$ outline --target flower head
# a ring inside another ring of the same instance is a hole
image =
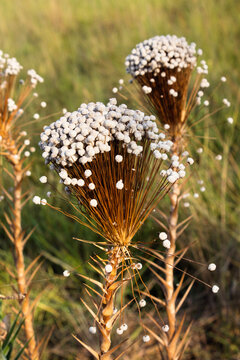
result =
[[[171,150],[172,141],[162,139],[163,134],[159,134],[154,116],[147,116],[139,110],[130,110],[124,103],[118,106],[115,99],[110,99],[109,104],[97,103],[82,104],[77,111],[67,113],[49,126],[45,126],[41,138],[40,146],[46,162],[51,163],[65,184],[78,201],[80,211],[87,220],[91,219],[91,228],[101,234],[112,243],[128,244],[131,239],[160,199],[178,178],[176,170],[170,183],[167,172],[159,183],[158,175],[166,160],[165,155]],[[167,168],[173,166],[168,164]],[[157,149],[159,154],[155,154]]]
[[[187,110],[188,91],[189,83],[193,69],[197,67],[197,73],[200,78],[204,74],[208,74],[208,66],[204,60],[201,61],[199,66],[197,66],[197,56],[203,52],[198,52],[195,43],[188,43],[184,37],[178,37],[174,35],[169,35],[165,36],[156,36],[138,44],[126,58],[125,63],[127,72],[130,73],[140,86],[148,101],[156,112],[161,122],[166,125],[170,125],[169,132],[174,136],[181,130],[189,114],[190,107]],[[201,86],[205,87],[210,85],[205,78],[202,84],[198,83],[198,88]],[[204,105],[208,105],[207,99]],[[196,97],[197,92],[193,95]]]

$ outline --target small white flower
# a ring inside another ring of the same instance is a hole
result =
[[[39,205],[41,204],[41,198],[38,196],[34,196],[33,199],[33,203]]]
[[[152,88],[147,86],[143,86],[142,89],[145,94],[148,94],[152,92]]]
[[[169,330],[169,326],[168,325],[164,325],[163,327],[162,325],[162,329],[164,332],[168,332]]]
[[[51,197],[51,192],[49,190],[47,193],[47,197]]]
[[[41,199],[41,205],[45,205],[44,206],[47,204],[47,200],[45,199]]]
[[[116,329],[116,333],[119,335],[122,335],[123,333],[123,329],[121,327]]]
[[[189,202],[185,202],[184,201],[183,206],[187,208],[188,207],[190,207],[190,203]]]
[[[217,293],[219,291],[219,287],[217,285],[213,285],[212,287],[212,291],[213,293]]]
[[[150,336],[148,335],[144,335],[143,338],[143,342],[147,343],[148,342],[150,341]]]
[[[205,192],[206,190],[206,189],[203,185],[200,189],[201,192]]]
[[[46,176],[41,176],[39,179],[40,182],[43,183],[47,183],[47,179],[48,180]]]
[[[136,266],[137,269],[140,270],[142,269],[142,264],[141,263],[137,263]]]
[[[25,157],[29,157],[30,156],[30,152],[29,151],[25,151],[24,153]]]
[[[194,161],[191,157],[188,157],[187,160],[188,164],[191,165],[195,162]]]
[[[178,173],[180,178],[184,178],[186,174],[187,173],[183,170],[180,170]]]
[[[30,150],[31,152],[35,152],[36,150],[36,148],[35,147],[31,147]]]
[[[42,108],[45,108],[47,105],[48,104],[44,101],[42,101],[40,105],[41,105]]]
[[[94,333],[95,335],[97,330],[95,326],[91,326],[90,328],[89,326],[89,332],[94,335]]]
[[[40,118],[40,115],[37,113],[36,112],[33,116],[34,119],[37,120]]]
[[[24,141],[24,145],[28,146],[29,144],[30,146],[30,141],[31,140],[27,139]]]
[[[206,100],[203,102],[204,106],[209,106],[209,102],[210,101]]]
[[[203,147],[202,149],[201,147],[197,149],[197,153],[201,154],[202,152],[203,154]]]
[[[85,170],[84,174],[86,178],[90,177],[92,175],[92,171],[88,169],[86,170]]]
[[[83,179],[80,179],[77,181],[77,185],[81,187],[84,186],[85,183]]]
[[[171,244],[171,242],[167,239],[163,241],[163,246],[168,249],[170,248]]]
[[[120,85],[124,84],[124,80],[123,79],[119,79],[119,83]]]
[[[222,155],[218,154],[215,158],[216,160],[221,161],[222,159]]]
[[[123,159],[122,155],[116,155],[115,158],[116,162],[120,163],[121,161],[122,163]]]
[[[90,202],[90,206],[95,207],[97,206],[97,200],[95,199],[91,199]]]
[[[165,131],[166,130],[170,129],[170,125],[169,124],[165,124],[164,127]]]
[[[165,232],[160,232],[159,236],[160,240],[166,240],[167,238],[167,233]]]
[[[63,108],[62,111],[63,115],[67,113],[67,109],[65,108]]]
[[[227,120],[227,121],[229,124],[233,124],[234,121],[232,117],[228,117]]]
[[[225,97],[223,100],[223,104],[227,106],[228,107],[232,106],[231,105],[231,104]]]
[[[199,194],[198,193],[194,193],[193,197],[195,198],[199,198]]]
[[[27,170],[25,174],[27,175],[25,176],[31,176],[31,171],[29,170],[28,171]]]
[[[95,184],[94,183],[90,183],[88,186],[90,190],[94,190],[95,188]]]
[[[125,323],[121,325],[121,329],[124,331],[127,331],[128,327],[129,326]]]
[[[62,169],[59,173],[59,175],[64,181],[68,176],[68,174],[66,170]]]
[[[216,269],[216,264],[214,263],[210,263],[208,266],[208,270],[211,271],[215,271]]]
[[[70,275],[70,271],[68,270],[64,270],[63,273],[64,278],[65,277],[69,277]]]
[[[222,82],[226,82],[227,80],[225,76],[222,76],[221,79]]]
[[[120,190],[122,190],[124,186],[123,182],[121,181],[123,180],[119,180],[116,184],[116,188]]]
[[[107,273],[111,273],[113,269],[112,265],[111,264],[107,264],[105,267],[105,272]]]
[[[115,86],[112,90],[113,93],[117,93],[118,92],[118,88],[116,87]]]
[[[142,298],[139,302],[139,306],[141,307],[145,307],[146,305],[146,301],[143,299]]]
[[[188,151],[184,151],[182,154],[183,157],[185,157],[189,155]]]

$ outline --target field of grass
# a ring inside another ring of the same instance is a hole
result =
[[[18,59],[25,69],[34,68],[46,81],[38,87],[39,97],[48,103],[47,113],[56,113],[65,108],[73,112],[82,102],[105,101],[112,96],[112,89],[120,78],[126,78],[124,60],[136,43],[155,35],[172,34],[186,37],[189,42],[196,42],[203,50],[205,59],[209,66],[209,82],[215,84],[223,74],[227,79],[226,86],[213,92],[214,101],[221,103],[223,97],[227,97],[232,103],[231,107],[213,118],[213,126],[205,131],[204,135],[213,135],[217,140],[197,140],[204,143],[206,151],[197,177],[204,179],[207,190],[193,205],[194,218],[182,240],[184,244],[197,242],[187,256],[197,261],[215,261],[219,267],[213,279],[220,284],[221,291],[217,299],[212,297],[203,286],[197,285],[187,301],[188,312],[194,314],[195,324],[192,335],[192,341],[185,359],[224,360],[240,360],[239,330],[240,230],[239,216],[240,212],[239,198],[240,182],[239,129],[240,79],[239,63],[240,55],[240,2],[235,0],[178,0],[123,0],[119,1],[109,0],[1,0],[0,5],[0,27],[1,49]],[[27,259],[32,259],[40,253],[45,261],[35,279],[33,293],[43,292],[35,316],[36,332],[41,334],[52,327],[53,332],[44,360],[74,359],[77,352],[79,359],[90,359],[71,335],[74,331],[88,339],[88,324],[85,312],[79,301],[82,285],[78,277],[62,278],[62,271],[69,267],[86,274],[92,272],[85,265],[93,249],[76,241],[73,237],[94,240],[97,236],[76,223],[45,207],[36,207],[30,202],[24,212],[24,225],[26,229],[37,227],[26,249]],[[33,158],[32,175],[28,181],[33,194],[44,194],[44,188],[37,179],[47,171],[38,149]],[[13,262],[8,240],[0,229],[0,259],[12,266]],[[139,240],[155,238],[160,228],[149,219],[138,236]],[[10,278],[0,267],[0,293],[11,293]],[[45,122],[41,122],[29,127],[29,132],[34,135],[34,142],[37,148],[40,132]],[[198,274],[198,265],[192,265],[188,270],[207,282],[212,280],[207,273]],[[228,115],[235,119],[232,129],[226,122]],[[217,163],[214,156],[219,153],[223,154],[223,161]],[[189,209],[182,209],[182,213],[189,214]],[[3,201],[0,205],[1,213],[4,207]]]

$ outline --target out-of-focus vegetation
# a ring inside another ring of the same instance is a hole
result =
[[[206,271],[199,273],[199,265],[191,265],[188,270],[207,282],[219,283],[221,290],[217,298],[202,285],[196,285],[187,302],[188,312],[193,312],[195,319],[191,344],[185,359],[221,359],[238,360],[240,351],[239,332],[240,226],[239,222],[240,206],[239,127],[238,118],[240,74],[239,70],[240,2],[233,0],[223,1],[187,0],[134,0],[130,1],[98,0],[23,0],[2,0],[0,4],[1,19],[0,23],[1,49],[18,59],[25,69],[34,68],[45,78],[44,84],[38,87],[39,97],[48,103],[48,113],[58,112],[64,107],[71,111],[77,108],[80,103],[92,101],[105,101],[112,96],[111,90],[118,80],[125,77],[124,58],[137,43],[156,34],[173,34],[186,37],[189,42],[194,41],[203,49],[205,59],[209,66],[209,82],[214,85],[223,74],[228,80],[225,86],[213,92],[214,101],[221,103],[223,97],[227,97],[232,103],[232,107],[221,112],[205,125],[205,139],[193,137],[190,141],[199,146],[205,145],[205,152],[197,167],[197,177],[204,180],[206,190],[198,199],[190,200],[191,207],[181,209],[185,214],[193,212],[194,217],[182,240],[184,244],[195,242],[187,256],[197,261],[217,263],[219,269],[212,275]],[[35,316],[36,330],[41,335],[53,326],[53,333],[44,359],[73,359],[76,352],[83,360],[85,353],[71,336],[73,332],[93,340],[88,333],[89,321],[85,316],[79,300],[82,287],[80,277],[63,278],[62,270],[68,268],[84,273],[91,271],[85,263],[94,249],[71,238],[75,237],[92,240],[97,236],[47,207],[37,207],[30,203],[24,211],[25,228],[30,229],[34,225],[36,229],[26,249],[26,256],[32,259],[41,252],[45,261],[35,280],[33,293],[38,294],[43,291]],[[39,151],[33,157],[32,174],[29,184],[35,194],[44,194],[44,185],[39,186],[38,178],[47,172]],[[148,220],[138,237],[141,241],[156,238],[159,227],[154,223]],[[1,229],[1,242],[0,259],[11,267],[10,245]],[[7,273],[1,267],[0,278],[0,293],[11,294],[12,290]],[[39,133],[45,122],[29,126],[29,133],[34,134],[36,147]],[[229,125],[226,120],[228,116],[234,117],[234,125]],[[215,161],[215,154],[223,154],[223,161]],[[194,191],[199,192],[199,185],[193,180]],[[10,311],[9,302],[5,303],[5,310]],[[1,213],[4,206],[3,200],[0,205]],[[54,175],[49,178],[54,182]]]

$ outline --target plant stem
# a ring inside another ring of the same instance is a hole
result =
[[[114,304],[115,294],[120,285],[118,285],[117,278],[118,265],[122,263],[122,253],[120,247],[116,247],[109,251],[108,256],[108,262],[112,267],[112,271],[106,277],[106,281],[104,287],[104,293],[102,301],[102,306],[100,316],[100,321],[101,329],[100,327],[101,337],[101,346],[100,344],[101,351],[100,360],[111,360],[112,356],[106,353],[110,350],[111,344],[111,334],[113,326],[112,318],[114,313]]]
[[[175,354],[176,350],[176,343],[171,342],[175,332],[176,326],[176,312],[174,292],[174,264],[176,244],[177,234],[178,213],[178,209],[180,190],[179,186],[177,183],[173,185],[172,192],[169,196],[171,203],[171,211],[169,219],[169,233],[171,245],[167,252],[166,262],[165,266],[166,272],[166,311],[167,313],[169,330],[168,335],[168,342],[167,349],[168,360],[176,360]]]
[[[28,348],[29,356],[31,360],[39,360],[39,355],[37,350],[33,325],[32,311],[29,300],[29,291],[27,287],[27,283],[25,273],[25,266],[23,250],[24,250],[24,237],[22,229],[22,221],[21,217],[22,207],[22,183],[24,174],[22,166],[22,161],[18,153],[18,151],[14,143],[12,143],[9,149],[9,154],[8,159],[12,165],[13,168],[14,182],[13,211],[12,224],[14,245],[15,249],[15,260],[17,276],[18,289],[20,293],[25,295],[24,299],[20,301],[22,311],[25,321],[24,323],[26,339],[28,342]]]

